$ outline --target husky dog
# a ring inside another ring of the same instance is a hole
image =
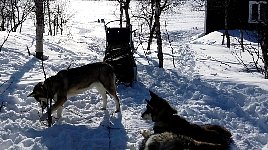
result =
[[[198,142],[201,143],[208,143],[211,147],[211,149],[228,149],[231,139],[232,134],[225,128],[221,126],[217,125],[209,125],[211,124],[201,125],[193,124],[189,122],[185,119],[177,115],[177,111],[169,105],[167,101],[161,98],[151,91],[150,90],[151,99],[150,101],[146,100],[147,103],[146,110],[142,115],[142,119],[152,120],[154,123],[154,128],[153,126],[154,134],[160,139],[161,136],[158,136],[165,132],[169,132],[176,135],[180,137],[187,137],[186,139],[192,143]],[[188,147],[188,149],[198,149],[198,147],[194,148],[196,144],[192,147]],[[176,137],[174,140],[179,142]]]
[[[182,135],[180,135],[170,132],[162,132],[164,133],[150,134],[146,133],[142,133],[142,135],[144,138],[141,145],[139,149],[142,150],[183,150],[187,149],[192,150],[209,150],[211,149],[216,150],[220,150],[222,149],[220,144],[216,144],[204,142],[197,141],[190,137]]]
[[[34,88],[32,93],[27,96],[30,97],[34,97],[40,104],[43,110],[48,106],[47,99],[54,99],[55,101],[51,108],[51,112],[57,111],[57,117],[60,118],[62,113],[63,108],[63,104],[67,101],[67,97],[80,93],[88,89],[95,87],[101,95],[103,100],[103,104],[102,109],[106,110],[107,102],[107,97],[106,92],[108,92],[114,99],[116,106],[116,112],[120,112],[120,106],[119,99],[116,93],[115,75],[113,69],[109,64],[102,62],[94,63],[78,67],[60,71],[55,75],[48,78],[43,82],[39,82]],[[48,116],[46,112],[41,118],[41,120],[45,120]]]

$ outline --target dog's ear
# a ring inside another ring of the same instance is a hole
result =
[[[146,99],[145,100],[148,106],[152,109],[154,108],[150,105],[150,101]]]
[[[151,97],[154,93],[150,90],[149,91]]]
[[[167,109],[164,110],[168,112],[168,114],[173,114],[171,115],[177,114],[177,110],[172,106],[170,105],[168,101],[164,100],[162,102],[162,106]]]
[[[33,97],[37,95],[37,91],[42,90],[43,90],[43,82],[38,82],[40,83],[36,84],[34,88],[32,93],[31,93],[26,97]]]
[[[172,107],[169,103],[167,103],[169,102],[164,99],[160,97],[156,94],[150,90],[149,90],[151,98],[151,102],[153,100],[158,100],[158,104],[160,101],[160,105],[158,106],[163,106],[165,108],[170,108],[167,110],[169,114],[177,114],[177,110]],[[146,102],[148,103],[150,101],[147,100]]]
[[[172,107],[171,108],[170,110],[172,114],[177,114],[177,110]]]
[[[157,97],[158,99],[158,95],[157,95],[153,92],[150,90],[149,89],[150,95],[153,99],[153,97]]]

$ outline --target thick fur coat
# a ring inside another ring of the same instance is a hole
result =
[[[57,110],[58,117],[61,117],[62,110],[63,104],[67,101],[67,97],[75,95],[80,93],[91,88],[95,87],[102,96],[103,101],[103,105],[102,109],[106,109],[107,103],[107,97],[106,92],[110,94],[114,99],[116,106],[116,112],[120,112],[120,106],[119,99],[116,93],[115,74],[112,67],[108,64],[103,62],[99,62],[97,63],[93,63],[78,67],[60,71],[55,75],[48,78],[43,82],[39,82],[34,88],[32,93],[27,96],[30,97],[34,97],[41,105],[44,110],[48,105],[48,99],[54,99],[55,103],[52,106],[52,112]],[[43,120],[47,118],[47,113],[40,118]]]
[[[204,149],[219,149],[224,150],[228,149],[231,139],[232,134],[225,128],[221,126],[208,124],[203,125],[199,125],[188,122],[187,120],[178,115],[176,110],[170,106],[168,102],[158,96],[154,93],[150,91],[151,99],[150,101],[147,101],[146,111],[142,114],[142,118],[152,120],[154,123],[154,128],[153,126],[154,134],[151,136],[156,136],[160,139],[162,139],[162,134],[167,132],[172,135],[174,134],[178,137],[174,138],[170,138],[174,145],[179,145],[184,148],[181,149],[199,149],[202,147],[207,147]],[[163,143],[163,140],[154,140],[148,145],[147,143],[147,147],[157,147],[157,142]],[[165,142],[170,144],[170,139]],[[187,142],[189,144],[183,144]]]

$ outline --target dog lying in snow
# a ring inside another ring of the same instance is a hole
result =
[[[221,126],[217,125],[209,125],[211,124],[201,125],[193,124],[189,122],[183,118],[177,115],[177,111],[169,105],[167,101],[161,98],[154,93],[150,91],[151,99],[150,101],[146,100],[147,102],[146,111],[142,115],[143,119],[151,120],[155,123],[153,129],[155,133],[148,136],[144,136],[145,140],[142,144],[141,149],[157,149],[162,150],[167,149],[171,150],[180,149],[219,149],[224,150],[228,149],[231,139],[232,134],[225,128]],[[167,146],[163,148],[163,145],[169,145]]]
[[[150,133],[143,132],[142,134],[144,138],[141,145],[140,150],[183,150],[187,149],[194,150],[219,150],[223,149],[221,145],[219,144],[210,143],[197,141],[190,137],[170,132],[166,132],[154,134]]]
[[[54,99],[55,103],[52,106],[52,112],[57,111],[57,117],[60,118],[62,113],[63,108],[63,104],[67,101],[67,97],[80,93],[91,88],[95,87],[101,95],[103,100],[103,105],[102,109],[106,109],[107,103],[107,97],[106,92],[108,92],[114,99],[116,106],[116,112],[120,112],[120,106],[119,99],[116,93],[115,74],[112,67],[108,64],[103,62],[94,63],[85,65],[80,67],[63,70],[59,71],[56,75],[48,78],[43,82],[39,82],[34,88],[32,93],[27,96],[30,97],[34,97],[40,104],[43,110],[48,106],[47,99]],[[48,116],[46,112],[41,118],[41,120],[45,120]]]

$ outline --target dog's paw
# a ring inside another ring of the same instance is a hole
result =
[[[115,113],[117,113],[121,112],[120,108],[119,110],[115,110]]]
[[[101,108],[99,109],[101,110],[105,110],[107,109],[103,107]]]
[[[44,114],[40,117],[41,122],[42,121],[43,121],[47,119],[48,118],[48,114],[46,113]]]
[[[148,130],[144,130],[142,131],[141,132],[141,133],[144,138],[148,138],[152,133]]]

